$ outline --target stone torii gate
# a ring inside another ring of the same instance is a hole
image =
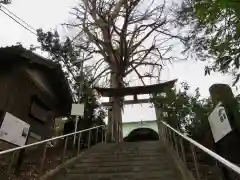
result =
[[[162,83],[152,85],[140,86],[121,88],[117,88],[119,89],[113,88],[105,88],[95,87],[94,89],[104,97],[109,97],[110,101],[110,102],[101,103],[103,104],[101,105],[108,107],[108,116],[107,137],[107,141],[110,142],[119,142],[123,140],[122,129],[122,122],[119,122],[119,121],[115,115],[114,106],[113,107],[112,97],[121,97],[123,100],[125,96],[133,96],[133,100],[130,100],[122,101],[122,105],[135,104],[149,103],[151,99],[138,99],[137,95],[150,94],[163,92],[167,89],[172,88],[177,80],[175,79],[176,80],[169,81]]]

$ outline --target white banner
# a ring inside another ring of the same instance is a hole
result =
[[[213,136],[215,142],[218,142],[220,140],[230,132],[232,131],[231,125],[230,124],[226,113],[224,107],[218,106],[212,111],[212,112],[208,118],[211,129]]]
[[[84,114],[84,104],[72,104],[71,115],[83,116]]]
[[[0,140],[3,140],[16,145],[18,146],[22,146],[25,145],[29,131],[30,125],[18,118],[7,112],[6,113],[0,129]]]

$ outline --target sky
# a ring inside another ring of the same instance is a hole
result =
[[[65,35],[69,33],[62,28],[61,24],[70,20],[71,16],[69,13],[73,7],[77,4],[77,0],[12,0],[12,4],[6,5],[5,6],[29,24],[36,29],[41,28],[44,30],[56,29],[60,29],[60,35]],[[206,64],[205,62],[198,62],[191,60],[187,60],[189,61],[176,62],[164,67],[163,71],[161,75],[161,81],[166,81],[174,79],[178,79],[177,85],[181,82],[186,81],[191,87],[191,92],[198,87],[200,88],[200,92],[203,97],[208,97],[209,95],[208,89],[212,84],[217,83],[223,83],[231,85],[232,83],[232,77],[226,76],[219,73],[214,73],[209,76],[204,76],[204,68]],[[0,47],[16,45],[17,42],[21,42],[24,46],[28,48],[32,44],[37,45],[36,36],[30,33],[0,11],[1,30],[0,31]],[[130,105],[125,107],[123,115],[123,121],[155,120],[156,118],[154,109],[150,108],[150,104],[145,104],[141,105]],[[234,89],[233,90],[235,94],[239,93]]]

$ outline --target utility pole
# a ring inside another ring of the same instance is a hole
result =
[[[83,60],[81,60],[80,65],[80,72],[81,70],[80,75],[79,87],[78,92],[78,99],[77,103],[80,104],[80,100],[83,90],[84,79],[83,74]],[[76,114],[75,123],[75,131],[74,129],[75,134],[74,135],[73,146],[75,146],[76,142],[76,135],[78,123],[79,116],[77,115]]]

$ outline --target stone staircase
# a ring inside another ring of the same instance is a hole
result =
[[[80,157],[71,165],[62,170],[54,175],[55,176],[48,179],[55,180],[129,180],[158,180],[181,180],[183,179],[179,170],[177,169],[173,159],[162,145],[160,141],[154,141],[150,142],[148,141],[146,142],[125,142],[118,144],[103,144],[95,146],[85,153]]]

